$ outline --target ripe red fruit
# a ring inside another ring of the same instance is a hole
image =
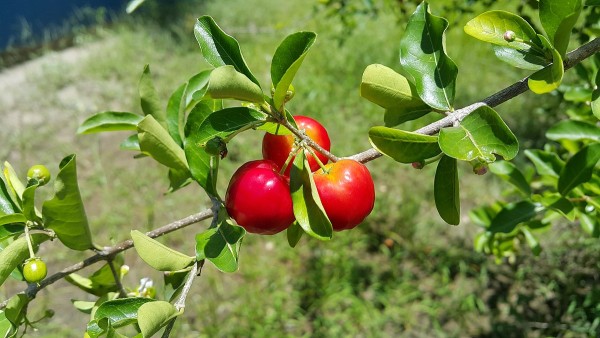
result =
[[[281,169],[286,161],[294,143],[294,135],[277,135],[266,133],[263,139],[262,148],[263,158],[272,161]],[[307,135],[316,143],[329,152],[331,144],[327,131],[319,122],[309,117],[297,115],[293,117],[299,129],[305,131]],[[319,164],[311,154],[305,152],[311,171],[319,170]],[[325,155],[315,151],[318,157],[323,163],[327,163],[328,159]],[[289,176],[291,165],[288,165],[284,175]]]
[[[350,229],[354,228],[366,218],[372,210],[374,205],[375,195],[374,184],[369,171],[365,165],[353,160],[344,159],[337,162],[326,165],[324,170],[322,169],[314,173],[314,179],[318,193],[326,213],[332,224],[334,230],[338,231]]]
[[[294,220],[293,208],[288,179],[279,174],[277,166],[272,161],[264,160],[256,160],[244,164],[233,174],[226,193],[225,204],[228,213],[237,223],[251,233],[264,234],[275,234],[289,227]]]

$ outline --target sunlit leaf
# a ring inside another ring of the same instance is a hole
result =
[[[239,226],[233,224],[224,207],[221,207],[218,213],[218,220],[216,226],[196,235],[196,258],[198,261],[206,259],[212,263],[220,270],[226,272],[233,272],[237,271],[239,262],[239,251],[244,237],[246,233],[245,229]]]
[[[562,58],[558,50],[553,47],[544,36],[540,35],[540,38],[545,47],[545,49],[550,51],[552,55],[552,64],[532,74],[528,79],[528,85],[531,91],[537,94],[542,94],[550,92],[557,88],[562,81],[564,73],[564,67]]]
[[[172,304],[164,301],[156,301],[142,304],[139,308],[137,316],[140,329],[143,337],[150,337],[156,333],[169,322],[169,321],[182,313],[175,308]]]
[[[93,115],[84,121],[77,130],[77,134],[88,134],[101,132],[131,130],[136,130],[137,124],[141,121],[143,117],[139,115],[127,112],[114,112],[104,112]]]
[[[152,79],[149,65],[145,65],[142,75],[139,82],[139,94],[141,107],[145,115],[151,115],[159,124],[165,128],[167,128],[167,120],[166,113],[163,109],[157,92],[154,86]]]
[[[546,59],[542,53],[533,49],[525,50],[519,50],[508,47],[497,46],[493,46],[494,53],[498,59],[515,67],[528,70],[539,70],[550,64],[550,61]]]
[[[590,180],[595,167],[600,158],[600,143],[594,143],[583,148],[569,159],[560,173],[560,176],[558,182],[558,190],[562,195],[566,195],[575,187]]]
[[[399,162],[404,163],[410,163],[419,161],[433,157],[437,155],[441,152],[438,142],[437,136],[431,136],[385,127],[378,126],[369,129],[369,139],[371,143],[377,150],[385,155],[390,157]]]
[[[264,100],[262,91],[260,87],[243,74],[235,70],[233,66],[228,65],[219,67],[213,70],[210,76],[208,88],[208,93],[212,98],[219,99],[234,99],[251,102],[263,102]]]
[[[172,138],[166,129],[157,122],[152,116],[148,115],[138,124],[138,136],[141,151],[149,155],[160,163],[170,168],[181,170],[188,170],[188,166],[184,151]]]
[[[194,257],[188,256],[168,247],[137,230],[131,230],[131,236],[136,250],[140,257],[149,265],[155,269],[161,271],[174,271],[181,270],[191,265],[195,261]]]
[[[571,35],[571,31],[578,19],[583,7],[583,0],[539,0],[539,13],[540,21],[552,44],[558,51],[561,56],[565,56]]]
[[[464,32],[480,40],[494,44],[515,49],[528,50],[531,46],[525,42],[533,43],[537,43],[537,34],[533,28],[526,20],[519,16],[509,12],[498,10],[491,10],[483,13],[472,19],[464,26]],[[515,41],[509,42],[503,37],[508,30],[514,32]]]
[[[434,108],[447,111],[452,109],[454,100],[456,79],[458,68],[445,52],[444,43],[444,33],[449,24],[446,19],[430,14],[427,2],[422,2],[410,18],[403,36],[400,42],[400,60],[403,68],[409,76],[409,80],[414,84],[420,97],[425,103]]]
[[[572,140],[576,141],[585,140],[600,142],[600,127],[586,122],[574,120],[563,120],[548,129],[546,133],[546,138],[553,140]]]
[[[184,99],[184,95],[186,87],[186,84],[184,83],[177,88],[171,95],[167,104],[166,113],[167,125],[167,129],[169,133],[175,142],[181,146],[183,145],[183,141],[182,137],[184,133],[185,117],[185,112],[182,108],[181,110],[182,102]]]

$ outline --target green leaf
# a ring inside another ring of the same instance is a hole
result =
[[[216,226],[210,228],[204,232],[196,235],[196,260],[207,259],[212,263],[220,270],[224,272],[233,272],[237,271],[239,263],[239,252],[243,238],[246,233],[245,229],[239,226],[233,224],[224,207],[221,207],[218,213],[218,218]]]
[[[189,170],[183,171],[170,168],[168,173],[169,183],[170,183],[168,193],[171,193],[180,189],[186,186],[192,182],[191,174]]]
[[[560,55],[564,57],[569,43],[571,32],[582,10],[583,6],[582,0],[539,0],[539,15],[541,23],[546,33],[553,45],[558,51]]]
[[[265,122],[267,116],[259,111],[246,107],[232,107],[217,111],[211,114],[205,118],[197,129],[193,129],[188,137],[187,142],[193,143],[197,146],[203,146],[205,142],[213,138],[218,137],[225,139],[233,133],[243,128],[258,126]]]
[[[426,115],[431,112],[431,107],[423,105],[425,106],[413,108],[394,108],[386,109],[384,115],[384,120],[385,126],[389,127],[393,127],[403,123],[409,121],[415,120]]]
[[[517,155],[519,146],[518,140],[501,118],[493,109],[487,106],[481,106],[469,115],[464,118],[458,127],[443,128],[439,134],[439,144],[442,151],[449,156],[464,161],[471,161],[476,159],[490,163],[496,160],[495,154],[502,156],[505,160],[509,160],[513,158]]]
[[[13,201],[16,203],[20,203],[22,195],[25,189],[25,185],[22,183],[13,167],[9,162],[5,161],[4,164],[4,176],[6,180],[7,186],[10,188],[9,193],[11,193],[14,198]]]
[[[423,102],[419,97],[415,87],[411,85],[407,78],[396,72],[390,68],[380,64],[373,64],[366,67],[365,71],[363,72],[360,89],[360,95],[364,98],[384,108],[402,108],[423,106]]]
[[[119,146],[121,150],[126,150],[141,151],[140,147],[139,142],[138,134],[135,134],[128,137],[120,143],[120,146]]]
[[[592,93],[591,107],[593,113],[596,118],[600,119],[600,72],[599,70],[596,74],[594,81],[595,87],[595,88]]]
[[[550,193],[546,192],[543,196],[536,195],[534,201],[540,203],[547,208],[555,211],[559,213],[572,223],[575,219],[575,211],[573,203],[559,194],[557,193]]]
[[[164,298],[172,301],[176,299],[179,295],[187,277],[191,269],[192,268],[188,268],[178,271],[165,272],[163,275],[164,279],[164,289],[163,287]]]
[[[192,109],[188,115],[184,130],[184,134],[187,139],[193,131],[197,131],[200,127],[206,118],[214,112],[208,105],[203,102],[198,102]]]
[[[419,161],[436,156],[441,152],[438,142],[438,137],[425,135],[411,132],[379,126],[369,129],[369,139],[371,143],[377,150],[385,155],[390,157],[399,162],[404,163],[410,163]]]
[[[142,75],[140,79],[138,89],[141,102],[141,107],[145,115],[151,115],[162,126],[166,129],[167,127],[167,121],[166,112],[162,108],[158,94],[153,84],[149,65],[145,65]]]
[[[545,47],[545,49],[550,51],[552,55],[552,64],[532,74],[528,79],[528,86],[530,90],[537,94],[542,94],[550,92],[557,88],[562,81],[564,73],[564,67],[562,58],[558,50],[551,46],[547,39],[543,36],[539,35],[540,38]]]
[[[205,70],[191,77],[188,81],[186,85],[182,103],[181,111],[187,111],[201,101],[205,95],[208,89],[208,85],[211,73],[212,73],[213,69]]]
[[[575,141],[588,140],[600,142],[600,128],[593,124],[581,121],[573,120],[563,120],[553,126],[547,130],[546,135],[547,138],[553,140],[571,140]]]
[[[448,156],[443,156],[438,163],[434,181],[434,197],[437,210],[442,219],[449,224],[456,225],[460,224],[460,201],[458,173],[456,160]]]
[[[6,279],[18,265],[23,263],[29,256],[29,251],[26,238],[24,237],[20,237],[6,246],[0,253],[0,285],[2,285]],[[51,238],[50,236],[41,233],[31,234],[34,251],[38,248],[41,243]]]
[[[7,183],[4,178],[4,175],[0,171],[0,215],[8,215],[20,211],[20,209],[18,205],[18,201],[15,193],[12,189]]]
[[[490,164],[489,167],[490,171],[504,180],[511,184],[515,187],[521,192],[527,196],[531,194],[531,189],[529,184],[522,173],[513,163],[506,161],[497,161]]]
[[[107,318],[112,327],[116,328],[135,323],[137,320],[138,309],[144,304],[156,301],[152,299],[139,297],[133,298],[125,298],[106,301],[100,305],[94,314],[94,320],[98,322],[103,319]]]
[[[502,209],[493,219],[488,230],[493,233],[509,233],[513,231],[518,224],[528,221],[534,217],[537,213],[536,206],[529,201],[524,200],[519,202],[507,204]]]
[[[444,33],[449,23],[443,18],[430,15],[427,2],[422,2],[410,18],[403,36],[400,42],[400,59],[402,67],[410,76],[409,80],[414,84],[420,97],[425,103],[434,108],[447,111],[452,109],[454,100],[456,79],[458,69],[456,65],[445,52],[444,43]]]
[[[525,42],[537,43],[537,34],[533,28],[526,20],[519,16],[509,12],[498,10],[494,10],[485,12],[472,19],[464,26],[464,32],[473,37],[486,42],[505,47],[522,50],[526,50],[530,49],[530,45]],[[504,35],[507,31],[514,31],[515,41],[509,42],[505,40]]]
[[[16,214],[11,214],[0,216],[0,226],[16,223],[22,223],[24,224],[27,220],[27,219],[23,214],[19,213],[14,213]]]
[[[595,238],[596,238],[600,237],[600,223],[599,223],[597,218],[589,215],[583,212],[579,213],[578,214],[579,218],[582,229],[591,236]]]
[[[127,112],[114,112],[110,111],[96,114],[88,118],[81,124],[77,130],[77,134],[89,134],[93,133],[113,131],[136,130],[137,124],[141,121],[143,117],[139,115]]]
[[[110,292],[117,291],[117,287],[113,279],[113,283],[109,285],[104,284],[104,285],[95,282],[90,278],[85,277],[75,273],[72,273],[65,277],[65,280],[69,283],[77,287],[83,291],[91,294],[97,296],[102,296]]]
[[[302,228],[299,224],[298,222],[294,222],[287,230],[287,234],[288,244],[293,248],[295,247],[301,238],[304,232]]]
[[[263,102],[264,100],[263,94],[260,87],[243,74],[237,71],[233,66],[228,65],[219,67],[213,70],[210,76],[208,88],[208,94],[215,99],[233,99],[251,102]]]
[[[39,212],[36,210],[35,203],[35,190],[39,187],[39,183],[35,180],[31,180],[29,185],[24,191],[22,196],[23,206],[23,213],[28,220],[35,221],[41,219],[38,215]]]
[[[55,194],[53,198],[44,202],[42,209],[42,214],[45,226],[55,232],[61,242],[70,249],[77,250],[83,250],[90,249],[94,247],[83,202],[81,197],[77,179],[76,156],[71,155],[64,158],[59,165],[60,170],[55,180],[54,185]]]
[[[538,174],[544,176],[548,176],[558,178],[561,171],[562,171],[565,164],[558,156],[556,153],[552,153],[540,150],[532,149],[528,149],[524,151],[524,153],[534,165]]]
[[[181,270],[193,264],[195,260],[194,257],[189,256],[172,249],[136,230],[131,230],[131,236],[136,250],[139,256],[149,265],[159,271],[174,271]]]
[[[569,159],[560,173],[560,176],[558,182],[558,191],[564,196],[568,194],[572,189],[581,184],[587,182],[592,178],[592,174],[597,163],[600,159],[600,143],[594,143],[583,148]]]
[[[550,63],[544,56],[532,48],[528,50],[519,50],[507,47],[497,46],[496,45],[492,47],[497,58],[515,67],[528,70],[540,70]]]
[[[6,338],[9,337],[14,337],[14,334],[16,334],[16,326],[13,325],[6,317],[5,311],[1,310],[0,311],[0,337]]]
[[[333,230],[331,223],[326,214],[318,194],[316,186],[306,158],[304,152],[300,151],[295,158],[290,173],[290,189],[292,198],[294,214],[297,222],[305,232],[314,237],[321,240],[328,240],[332,238]]]
[[[266,123],[255,129],[259,130],[263,130],[267,132],[268,133],[276,135],[292,135],[294,134],[281,124],[273,122],[266,122]]]
[[[541,247],[538,240],[536,238],[531,232],[527,226],[523,226],[525,227],[521,227],[521,232],[524,234],[526,241],[531,249],[533,254],[537,257],[541,252]]]
[[[170,168],[181,170],[189,170],[184,151],[172,138],[164,127],[159,124],[153,117],[149,115],[144,118],[138,125],[138,135],[141,151],[148,154],[160,163]]]
[[[171,320],[181,314],[172,304],[164,301],[156,301],[143,304],[139,307],[137,316],[140,329],[143,337],[150,337],[156,333]]]
[[[202,54],[206,61],[214,67],[219,67],[225,65],[233,65],[237,71],[245,75],[256,84],[260,87],[258,80],[253,75],[246,64],[241,52],[238,42],[232,37],[226,34],[215,22],[210,16],[202,16],[197,21],[194,28],[194,33],[200,47]]]
[[[6,317],[13,325],[18,326],[20,325],[26,314],[27,310],[27,306],[30,300],[25,294],[17,294],[9,298],[6,308],[5,307],[4,312]]]
[[[190,171],[193,178],[206,192],[210,196],[219,196],[216,185],[218,176],[219,156],[213,156],[207,153],[202,146],[198,146],[195,142],[188,140],[185,144],[185,152],[187,160],[190,166]]]
[[[187,85],[184,83],[177,88],[171,95],[167,104],[166,112],[167,124],[167,129],[169,133],[173,139],[178,145],[182,146],[183,142],[182,135],[184,134],[185,116],[185,110],[181,109],[182,103]]]
[[[275,89],[273,96],[273,101],[276,109],[282,112],[287,91],[309,50],[314,43],[316,38],[316,34],[312,32],[296,32],[286,37],[277,48],[274,54],[271,65],[271,77],[273,85]]]

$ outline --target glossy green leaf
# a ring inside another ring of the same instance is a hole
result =
[[[9,189],[9,193],[12,193],[13,197],[16,201],[13,202],[20,203],[23,192],[25,189],[25,185],[21,181],[15,170],[9,162],[5,161],[4,164],[4,171],[3,171],[6,182]]]
[[[536,206],[529,201],[522,201],[505,205],[501,211],[493,219],[488,230],[493,233],[509,233],[513,231],[518,224],[531,220],[537,213]]]
[[[264,100],[262,91],[260,87],[243,74],[239,72],[231,65],[226,65],[214,69],[210,75],[207,93],[213,98],[218,99],[233,99],[251,102],[263,102]]]
[[[433,108],[447,111],[452,109],[454,100],[456,79],[458,69],[456,65],[445,52],[444,43],[444,32],[449,24],[446,19],[430,14],[427,2],[422,2],[410,18],[403,36],[400,42],[400,60],[403,68],[416,88],[420,98],[427,104]]]
[[[188,115],[184,130],[184,134],[187,139],[193,131],[196,132],[200,127],[206,118],[214,112],[208,105],[203,102],[198,102],[192,109]]]
[[[139,308],[144,304],[156,301],[148,298],[137,297],[135,298],[124,298],[106,301],[100,305],[94,314],[94,321],[101,321],[104,317],[108,319],[112,326],[116,328],[135,323],[137,320],[137,313]]]
[[[255,129],[262,130],[263,130],[271,134],[278,135],[292,135],[294,134],[281,124],[273,122],[266,122],[266,123]]]
[[[374,148],[385,155],[390,157],[399,162],[404,163],[410,163],[419,161],[433,157],[437,155],[441,152],[438,142],[437,136],[430,136],[402,130],[378,126],[369,129],[369,139]]]
[[[61,242],[70,249],[77,250],[84,250],[93,248],[92,238],[85,210],[78,185],[77,178],[76,155],[71,155],[64,158],[59,165],[60,170],[55,180],[54,185],[55,194],[53,198],[44,202],[42,209],[42,214],[45,226],[55,232]]]
[[[434,181],[434,196],[435,204],[439,214],[443,220],[449,224],[456,225],[460,224],[460,201],[458,172],[456,159],[447,156],[443,156],[438,163]]]
[[[510,162],[506,161],[497,161],[493,163],[490,163],[489,167],[490,171],[504,180],[508,182],[517,188],[521,192],[526,195],[531,195],[531,189],[529,184],[522,173],[515,165]]]
[[[136,230],[131,230],[131,236],[136,250],[139,256],[150,266],[159,271],[175,271],[183,269],[193,264],[195,260],[194,257],[189,256],[172,249]]]
[[[593,113],[596,118],[600,119],[600,72],[599,70],[596,74],[594,81],[595,85],[595,88],[592,93],[591,107]]]
[[[154,302],[145,303],[139,307],[137,316],[140,329],[143,337],[150,337],[156,333],[171,320],[181,314],[173,305],[168,302],[162,301],[156,301]]]
[[[218,213],[218,218],[217,225],[201,233],[196,235],[196,260],[207,259],[212,263],[220,270],[224,272],[233,272],[237,271],[239,263],[239,252],[242,241],[246,233],[245,229],[237,225],[233,224],[223,206]]]
[[[6,317],[5,311],[1,310],[0,311],[0,337],[5,338],[13,337],[14,334],[16,334],[16,328]]]
[[[573,141],[589,140],[597,142],[600,142],[600,127],[586,122],[574,120],[563,120],[548,129],[546,133],[546,137],[551,140],[575,140]]]
[[[294,222],[287,230],[286,232],[288,243],[293,249],[297,244],[301,238],[304,232],[302,228],[299,224],[298,222]]]
[[[5,224],[0,226],[0,243],[1,243],[6,240],[10,238],[15,238],[19,236],[23,233],[24,233],[24,228],[25,224],[23,223],[14,223],[10,224]],[[0,244],[0,250],[2,250],[2,245]],[[21,214],[15,214],[18,215],[23,215]],[[5,244],[8,245],[8,243]],[[9,216],[11,215],[6,215]]]
[[[519,147],[518,140],[501,118],[493,109],[487,106],[481,106],[463,119],[459,126],[455,127],[443,128],[439,134],[439,144],[442,151],[449,156],[464,161],[471,161],[476,159],[490,163],[496,160],[495,154],[502,156],[505,160],[509,160],[513,158],[517,155]]]
[[[250,71],[242,55],[238,42],[232,37],[226,34],[215,22],[210,16],[202,16],[197,21],[194,28],[194,33],[200,47],[203,56],[207,62],[216,68],[225,65],[233,65],[237,71],[245,75],[256,84],[260,86],[259,82]]]
[[[332,238],[333,230],[331,223],[328,218],[321,203],[315,183],[306,158],[304,152],[300,151],[295,158],[290,173],[290,189],[292,197],[293,207],[294,214],[298,223],[306,233],[320,240],[328,240]]]
[[[172,138],[166,129],[157,122],[153,117],[149,115],[144,118],[138,125],[138,135],[141,151],[149,155],[160,163],[170,168],[181,170],[188,170],[188,166],[184,151]]]
[[[558,51],[560,55],[564,57],[566,53],[571,35],[571,31],[578,19],[583,7],[583,0],[539,0],[539,15],[541,23],[552,44]]]
[[[496,45],[492,47],[497,58],[517,68],[529,70],[540,70],[551,63],[547,60],[541,52],[537,52],[532,48],[528,50],[519,50],[508,47],[497,46]]]
[[[176,143],[181,146],[183,145],[183,140],[185,120],[185,110],[181,109],[182,103],[184,97],[185,91],[187,84],[184,83],[177,88],[171,95],[168,101],[166,110],[167,128],[168,132]]]
[[[218,176],[219,156],[213,156],[207,153],[202,146],[188,139],[185,144],[185,154],[190,167],[190,172],[193,178],[206,192],[210,196],[219,196],[216,186]]]
[[[39,213],[36,209],[35,204],[35,193],[38,187],[39,187],[39,183],[35,180],[31,180],[29,185],[24,191],[22,196],[23,206],[23,213],[28,220],[35,221],[40,219]]]
[[[286,37],[280,44],[274,53],[271,65],[271,78],[275,91],[273,95],[273,101],[275,106],[279,111],[283,110],[286,94],[295,76],[316,38],[316,34],[312,32],[296,32]]]
[[[0,253],[0,285],[2,285],[6,279],[18,265],[23,263],[29,256],[29,252],[26,237],[20,237],[6,246]],[[31,237],[35,252],[41,243],[51,238],[50,236],[41,233],[31,234]]]
[[[596,143],[586,146],[570,158],[566,163],[560,174],[558,182],[558,190],[563,196],[569,193],[575,187],[590,180],[595,167],[600,158],[600,143]]]
[[[18,205],[18,201],[15,193],[10,187],[5,180],[4,176],[2,172],[0,172],[0,215],[5,215],[12,214],[21,210]]]
[[[422,106],[423,102],[419,97],[415,87],[409,82],[407,78],[396,72],[390,68],[380,64],[373,64],[366,67],[363,73],[360,88],[360,95],[364,98],[384,108],[392,108],[403,107],[401,108]]]
[[[122,150],[126,150],[141,151],[139,143],[138,133],[133,135],[131,135],[121,142],[119,148]]]
[[[557,154],[535,149],[528,149],[524,151],[525,156],[533,163],[539,175],[553,177],[558,178],[561,171],[562,171],[565,164],[558,156]]]
[[[151,115],[162,126],[166,129],[167,127],[167,119],[165,110],[163,110],[158,94],[153,84],[149,65],[145,65],[144,69],[139,82],[139,88],[138,86],[141,107],[145,115]]]
[[[16,214],[11,214],[0,216],[0,226],[3,226],[8,224],[17,223],[24,223],[28,220],[27,219],[23,214],[19,213],[14,213]]]
[[[552,55],[552,64],[532,74],[528,79],[528,86],[530,90],[537,94],[542,94],[550,92],[557,88],[562,81],[564,73],[564,67],[562,58],[558,50],[553,47],[552,46],[545,37],[540,35],[540,38],[545,47],[545,49],[550,51]]]
[[[509,12],[498,10],[491,10],[483,13],[472,19],[465,25],[464,29],[465,33],[477,39],[497,45],[522,50],[528,50],[531,46],[525,42],[533,43],[537,43],[537,34],[533,28],[526,20],[519,16]],[[504,35],[507,31],[514,31],[515,41],[509,42],[505,40]]]
[[[88,118],[81,124],[77,130],[77,134],[87,134],[112,131],[136,130],[137,124],[141,121],[143,117],[139,115],[127,112],[114,112],[110,111],[96,114]]]
[[[6,317],[14,326],[19,326],[23,320],[26,314],[27,310],[27,306],[30,300],[25,294],[17,294],[9,298],[6,308],[5,307],[4,311]]]
[[[191,77],[188,81],[186,85],[182,103],[181,111],[187,111],[190,109],[203,99],[208,89],[208,85],[211,72],[212,74],[213,69],[208,69],[210,70],[205,70]]]
[[[257,127],[266,121],[267,115],[248,107],[233,107],[217,111],[206,117],[198,128],[192,131],[188,137],[187,142],[193,143],[197,146],[202,147],[206,141],[216,137],[226,138],[235,132],[243,128]]]

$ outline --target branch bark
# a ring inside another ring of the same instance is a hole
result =
[[[133,241],[130,239],[111,247],[107,247],[93,255],[78,263],[68,267],[59,272],[52,275],[45,279],[37,285],[29,283],[29,287],[23,292],[29,299],[33,299],[39,291],[59,280],[64,278],[70,274],[101,261],[109,261],[116,255],[133,247]],[[191,215],[158,228],[146,233],[146,235],[152,238],[156,238],[212,217],[213,212],[210,208],[196,214]],[[8,303],[8,299],[0,304],[0,310],[5,308]]]
[[[529,77],[526,77],[480,101],[460,109],[456,110],[445,117],[441,119],[415,131],[417,133],[429,135],[436,134],[440,129],[452,126],[455,121],[460,121],[478,108],[484,105],[491,107],[497,106],[529,90],[527,82]],[[593,40],[568,53],[563,65],[565,70],[569,69],[600,51],[600,37]],[[371,161],[383,155],[375,149],[371,148],[360,153],[347,157],[349,158],[364,163]]]

